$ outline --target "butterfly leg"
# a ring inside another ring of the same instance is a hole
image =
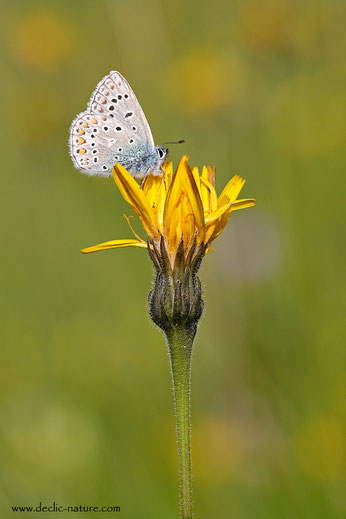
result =
[[[166,192],[167,190],[167,188],[165,180],[165,172],[163,167],[161,167],[161,170],[163,174],[163,180],[165,187]]]
[[[140,186],[142,190],[146,179],[148,175],[147,172],[143,177],[142,182],[141,180],[141,184]]]
[[[147,170],[144,174],[141,184],[141,188],[142,190],[146,179],[149,175],[151,172],[151,170]]]

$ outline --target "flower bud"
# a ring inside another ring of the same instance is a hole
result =
[[[187,253],[182,238],[172,261],[168,253],[164,238],[161,237],[159,249],[154,242],[148,243],[149,255],[156,269],[156,276],[153,288],[149,294],[149,307],[150,315],[154,323],[162,329],[167,335],[175,328],[183,328],[189,331],[190,335],[195,336],[198,322],[202,314],[204,305],[200,279],[196,276],[205,252],[205,244],[197,244],[196,236]]]

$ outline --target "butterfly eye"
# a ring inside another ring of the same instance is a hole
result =
[[[163,149],[162,148],[158,148],[158,154],[160,158],[163,158],[165,154]]]

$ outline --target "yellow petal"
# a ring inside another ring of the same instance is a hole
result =
[[[208,191],[209,195],[208,200],[209,208],[208,212],[210,211],[214,211],[217,209],[218,205],[218,201],[216,191],[214,187],[208,180],[203,177],[201,177],[200,181]]]
[[[178,170],[174,176],[167,193],[164,207],[163,222],[164,236],[165,234],[167,242],[173,250],[174,244],[177,238],[176,234],[177,234],[178,213],[177,209],[183,192],[183,187],[180,181],[180,175],[178,175],[179,165]],[[181,158],[180,165],[183,160],[187,160],[188,159],[184,156]]]
[[[194,167],[192,170],[192,173],[197,187],[199,192],[201,198],[200,176],[199,175],[198,167]]]
[[[156,176],[158,175],[148,175],[145,180],[142,190],[148,200],[150,205],[156,200],[157,194],[158,189],[159,191],[160,186],[163,182],[163,177],[162,175]]]
[[[206,227],[207,228],[206,235],[206,242],[211,243],[222,231],[226,225],[230,217],[231,213],[235,210],[251,207],[255,205],[255,199],[245,199],[241,200],[237,200],[224,205],[219,209],[224,211],[217,218],[213,218]],[[215,211],[214,215],[215,217]]]
[[[243,209],[249,207],[251,207],[255,205],[255,199],[239,199],[241,200],[236,200],[232,202],[231,203],[231,211],[234,211],[239,209]]]
[[[165,174],[165,178],[166,186],[167,190],[168,190],[171,184],[173,175],[173,165],[172,160],[164,165]]]
[[[211,183],[214,188],[215,186],[215,177],[216,169],[214,166],[213,170],[208,164],[208,166],[204,166],[202,172],[202,177],[206,179],[209,183]]]
[[[205,239],[206,243],[210,243],[212,241],[213,237],[216,233],[219,234],[228,221],[231,210],[231,202],[223,205],[216,210],[209,214],[205,216],[205,221],[206,235]],[[225,219],[221,218],[226,214],[228,215]]]
[[[166,189],[163,181],[163,177],[161,174],[160,176],[148,175],[145,182],[143,187],[143,191],[153,211],[155,218],[155,225],[160,233],[162,230],[162,218]]]
[[[90,247],[81,250],[81,252],[85,254],[99,251],[117,248],[129,247],[133,246],[134,247],[147,248],[147,244],[145,242],[133,239],[122,239],[118,240],[114,240],[106,242]]]
[[[204,210],[205,214],[211,211],[210,206],[211,206],[210,202],[211,200],[210,189],[208,189],[207,184],[202,183],[204,178],[208,183],[208,170],[206,166],[203,166],[202,173],[201,178],[200,176],[201,186],[201,195],[202,203]]]
[[[121,193],[126,201],[130,204],[134,211],[140,218],[144,228],[149,237],[159,238],[159,234],[155,224],[154,214],[146,196],[134,178],[133,178],[118,162],[112,170],[113,177]]]
[[[215,190],[215,182],[216,172],[216,168],[214,165],[213,170],[209,165],[208,168],[208,179],[211,184],[214,188]]]
[[[226,211],[230,209],[231,205],[231,202],[227,203],[229,204],[225,204],[209,214],[205,216],[205,225],[208,226],[212,224],[222,216]]]
[[[241,200],[237,200],[223,205],[205,217],[205,224],[208,225],[212,224],[226,212],[229,210],[231,211],[248,207],[255,206],[255,199],[243,199]]]
[[[196,227],[194,212],[188,196],[184,193],[181,201],[180,208],[180,214],[181,232],[183,237],[186,250],[188,250],[194,239],[195,235]],[[204,240],[202,237],[200,241]]]
[[[238,196],[241,190],[245,183],[245,179],[243,179],[236,174],[227,184],[224,189],[220,195],[218,199],[218,205],[219,207],[224,204],[234,201]]]
[[[174,248],[177,242],[182,237],[177,234],[182,233],[186,237],[191,228],[191,214],[194,220],[194,233],[197,227],[198,232],[197,237],[199,241],[203,241],[205,232],[203,206],[201,200],[192,172],[187,163],[188,157],[184,155],[179,164],[170,187],[167,194],[164,210],[163,221],[164,233],[167,237],[167,241],[171,249]],[[185,195],[189,203],[183,202]],[[177,216],[179,213],[179,217],[180,226],[178,225]]]
[[[198,188],[195,181],[191,170],[186,160],[182,165],[185,171],[185,184],[184,182],[185,191],[191,205],[195,220],[198,231],[198,238],[203,241],[205,233],[204,212],[202,203]],[[183,221],[184,223],[184,215],[182,215]]]

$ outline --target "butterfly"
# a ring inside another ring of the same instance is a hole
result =
[[[168,154],[168,150],[161,146],[155,146],[150,128],[143,111],[132,89],[124,77],[118,71],[112,71],[99,82],[88,103],[87,110],[79,114],[72,123],[70,130],[69,145],[71,157],[75,167],[87,175],[107,177],[111,175],[111,170],[118,161],[134,177],[143,178],[150,174],[159,176],[163,171],[162,166]]]

